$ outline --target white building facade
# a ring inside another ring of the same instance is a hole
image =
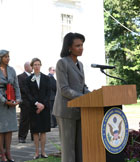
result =
[[[62,45],[63,36],[69,32],[76,32],[81,33],[85,36],[86,40],[84,44],[84,49],[83,56],[78,58],[83,62],[85,71],[86,83],[90,90],[97,89],[102,86],[106,84],[106,77],[101,73],[99,69],[95,69],[91,68],[91,63],[105,64],[104,36],[103,4],[103,0],[99,0],[95,1],[91,0],[0,0],[0,49],[6,49],[10,51],[10,56],[11,58],[10,65],[14,67],[17,73],[18,74],[23,72],[23,66],[26,61],[31,61],[32,58],[37,57],[41,59],[42,63],[42,72],[48,75],[48,69],[51,65],[55,67],[56,63],[60,57],[60,53]]]

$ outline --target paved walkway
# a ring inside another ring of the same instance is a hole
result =
[[[15,160],[15,162],[24,162],[30,160],[32,160],[35,152],[35,150],[33,141],[31,141],[30,133],[29,133],[27,138],[26,143],[23,144],[18,142],[18,134],[16,131],[14,134],[13,132],[13,136],[11,148],[12,155]],[[46,137],[47,141],[45,149],[48,156],[49,155],[59,153],[60,151],[56,148],[55,144],[60,145],[59,136],[58,128],[55,128],[51,129],[51,132],[47,133]]]
[[[14,132],[12,138],[11,150],[12,156],[15,160],[15,162],[24,162],[30,160],[32,160],[34,156],[35,152],[35,148],[34,143],[35,142],[31,141],[31,136],[29,131],[26,141],[26,143],[22,143],[24,144],[18,142],[18,132]],[[56,154],[60,152],[57,147],[58,146],[60,146],[59,133],[58,128],[53,128],[52,127],[51,132],[46,133],[46,145],[45,150],[47,155]],[[18,107],[16,108],[17,116],[18,122],[19,120],[19,114],[20,110]]]
[[[32,160],[35,152],[34,144],[33,141],[31,141],[30,133],[29,133],[25,144],[22,144],[18,142],[18,133],[16,132],[14,133],[13,134],[13,138],[11,148],[13,157],[15,160],[15,162],[24,162],[30,160]],[[59,135],[58,128],[54,128],[50,130],[52,131],[48,133],[47,133],[46,137],[47,141],[46,147],[45,148],[46,152],[48,155],[55,154],[59,153],[59,151],[55,145],[60,145]],[[140,115],[140,111],[139,106],[137,107],[129,107],[125,108],[124,106],[123,110],[125,113],[128,119],[129,124],[129,128],[132,129],[138,130],[139,129]],[[19,114],[19,111],[17,111],[17,114]]]

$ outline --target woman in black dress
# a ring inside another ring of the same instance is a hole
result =
[[[31,123],[31,132],[33,135],[35,146],[35,154],[34,159],[38,159],[39,157],[39,139],[41,143],[41,156],[42,158],[46,158],[48,157],[45,152],[46,135],[47,134],[45,133],[50,131],[50,114],[49,105],[50,87],[50,82],[49,77],[44,74],[40,72],[41,64],[41,63],[40,59],[36,58],[35,58],[31,60],[31,65],[34,71],[34,73],[30,76],[27,78],[26,82],[28,94],[28,98],[30,103],[31,109],[31,113],[30,117]]]

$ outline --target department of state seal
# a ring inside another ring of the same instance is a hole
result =
[[[127,119],[125,115],[121,109],[116,107],[114,107],[107,111],[102,122],[101,132],[102,140],[106,149],[111,153],[114,154],[120,153],[123,150],[127,143],[129,132],[128,123]]]

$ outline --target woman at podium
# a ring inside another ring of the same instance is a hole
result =
[[[62,156],[62,162],[82,162],[82,157],[81,126],[81,119],[80,108],[68,108],[67,106],[67,102],[86,93],[90,92],[85,84],[85,80],[83,68],[83,64],[77,59],[80,56],[82,56],[83,50],[83,44],[85,40],[85,38],[82,34],[76,33],[67,33],[64,38],[62,47],[61,54],[60,53],[61,58],[57,63],[56,67],[57,87],[57,92],[55,100],[53,109],[53,113],[56,117],[59,127],[61,144]]]

